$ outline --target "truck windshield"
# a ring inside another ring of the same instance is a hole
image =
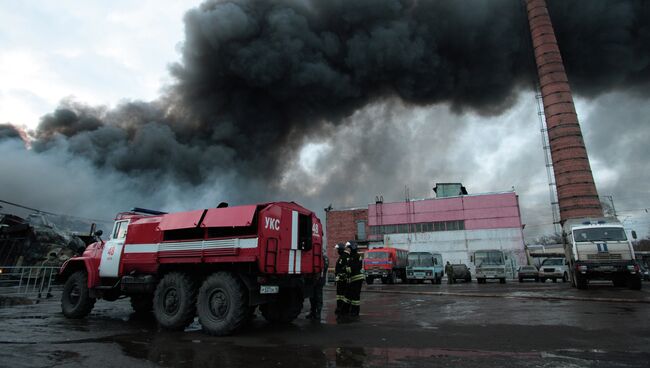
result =
[[[502,253],[497,251],[489,251],[487,252],[475,252],[475,262],[476,266],[487,265],[504,265]]]
[[[576,242],[589,242],[609,240],[616,241],[626,241],[627,239],[623,228],[613,227],[603,227],[601,228],[594,228],[582,229],[574,230],[574,238]]]
[[[542,266],[559,265],[564,265],[565,263],[564,259],[560,258],[555,258],[557,259],[547,259],[542,262]]]
[[[432,254],[409,254],[408,257],[408,265],[412,267],[432,267],[433,263]]]
[[[385,259],[389,258],[389,256],[388,252],[368,252],[365,258],[370,259]]]

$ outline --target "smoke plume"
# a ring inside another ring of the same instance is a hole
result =
[[[64,162],[66,156],[121,184],[129,184],[142,198],[167,204],[187,198],[190,193],[212,193],[249,202],[275,196],[308,196],[310,180],[298,181],[299,175],[292,177],[300,151],[307,142],[328,139],[353,126],[365,127],[340,139],[352,147],[329,147],[357,158],[346,162],[318,162],[323,172],[336,171],[338,175],[322,176],[314,185],[325,188],[330,182],[332,195],[341,194],[340,187],[350,183],[349,171],[389,164],[385,156],[367,154],[377,149],[362,133],[393,141],[396,156],[409,151],[391,135],[391,127],[384,123],[405,124],[387,109],[396,102],[403,109],[440,105],[450,106],[449,122],[465,114],[498,117],[514,105],[521,90],[531,90],[535,72],[524,2],[507,0],[403,1],[394,0],[266,1],[240,0],[227,2],[207,1],[185,14],[185,39],[181,47],[182,59],[169,68],[175,82],[154,102],[125,102],[113,109],[89,106],[68,99],[57,110],[43,117],[33,137],[33,155],[50,155]],[[650,77],[650,4],[641,0],[548,1],[571,84],[578,96],[594,98],[606,92],[619,91],[647,94]],[[0,139],[15,137],[10,127],[0,125]],[[167,192],[161,199],[161,186],[178,188]],[[441,140],[447,133],[432,138],[442,145],[450,141]],[[429,116],[427,123],[436,124],[436,116]]]

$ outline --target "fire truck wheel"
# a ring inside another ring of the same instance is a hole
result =
[[[65,283],[62,295],[61,304],[63,313],[66,317],[78,319],[84,317],[90,313],[95,303],[96,299],[89,297],[89,291],[87,285],[87,274],[83,271],[79,271],[72,274]]]
[[[149,294],[139,294],[130,296],[130,302],[133,309],[135,313],[141,314],[145,314],[151,312],[153,308],[153,295]]]
[[[196,313],[196,290],[195,283],[189,275],[177,272],[173,272],[165,275],[158,285],[155,291],[153,303],[154,313],[158,322],[162,328],[169,330],[182,330],[192,322]]]
[[[275,323],[288,323],[296,319],[302,310],[304,300],[301,293],[297,290],[288,289],[280,293],[278,300],[267,304],[260,305],[260,310],[263,316],[268,322]]]
[[[220,336],[228,335],[244,325],[250,314],[247,302],[245,288],[243,284],[233,274],[226,272],[218,272],[208,277],[204,282],[199,291],[198,298],[197,307],[199,319],[204,331],[211,335]]]

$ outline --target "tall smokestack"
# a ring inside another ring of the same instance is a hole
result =
[[[527,12],[542,96],[557,190],[561,222],[572,218],[604,216],[602,210],[577,116],[567,77],[545,0],[527,0]]]

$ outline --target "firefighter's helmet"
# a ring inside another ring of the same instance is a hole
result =
[[[355,251],[357,250],[357,246],[356,242],[351,242],[349,241],[345,243],[345,247],[351,249],[351,251]]]

